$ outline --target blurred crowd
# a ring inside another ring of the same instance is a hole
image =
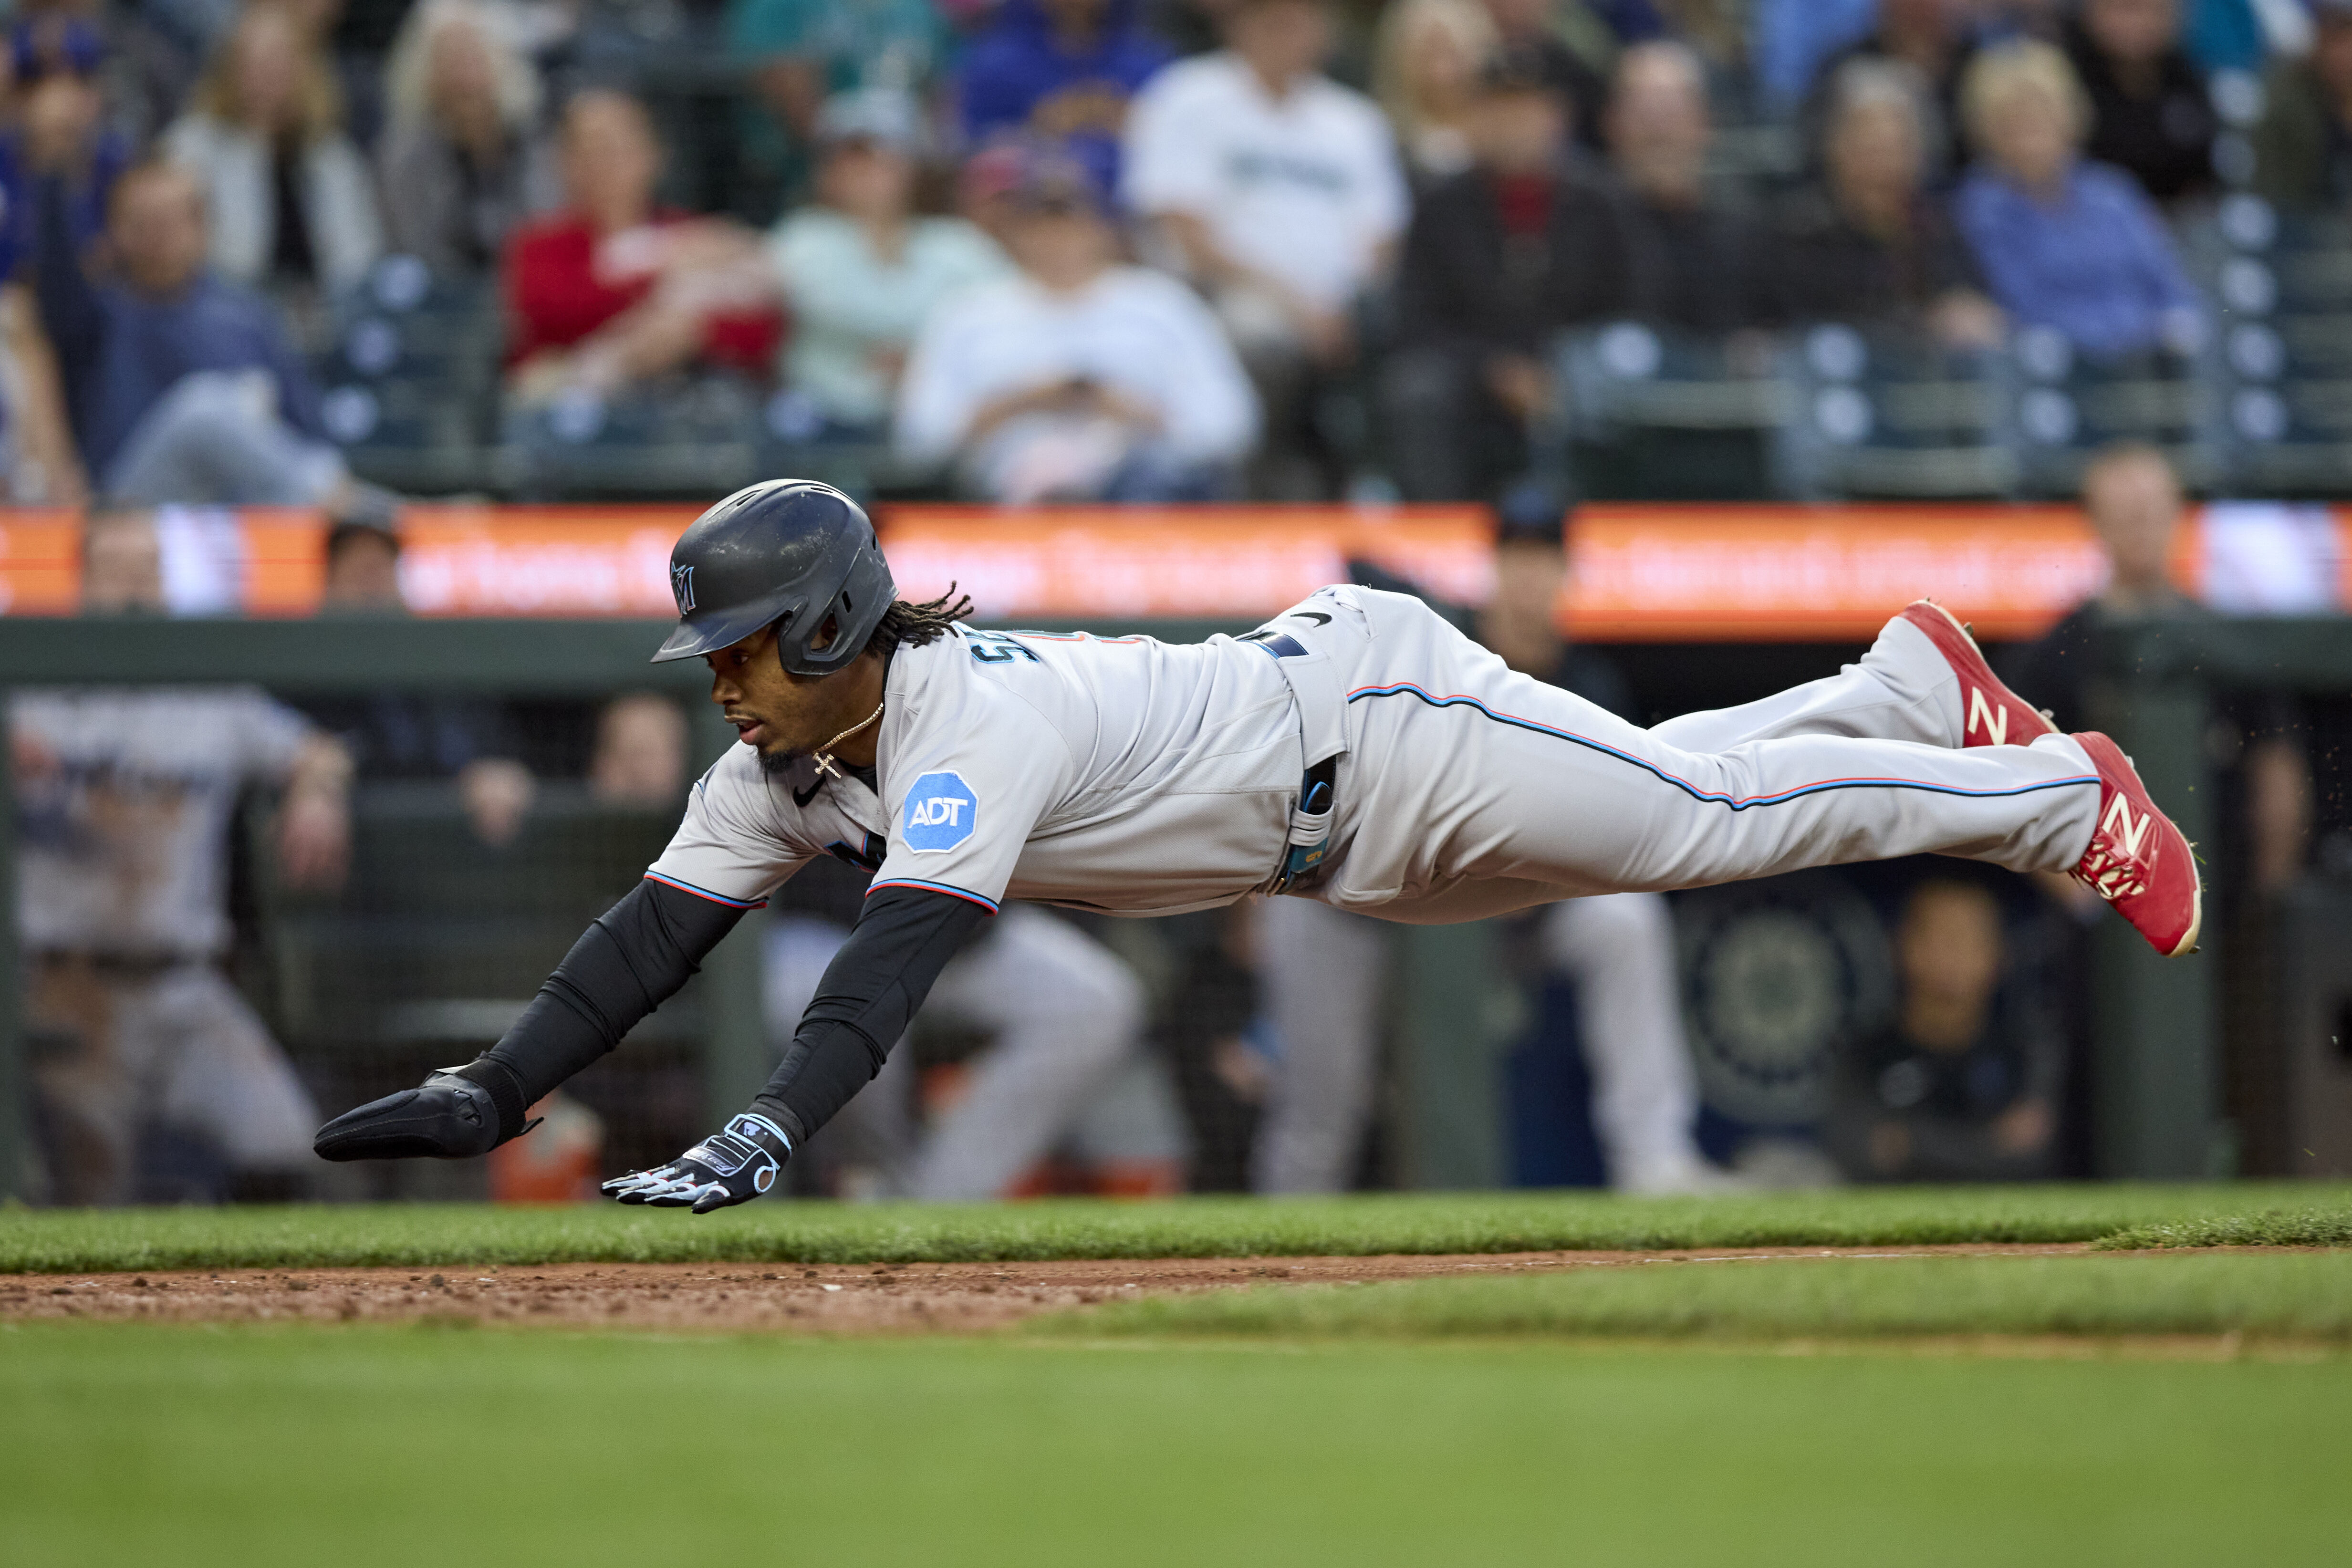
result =
[[[18,499],[383,505],[339,451],[381,413],[321,401],[321,324],[354,296],[493,291],[506,428],[602,429],[614,406],[714,380],[743,391],[777,437],[883,449],[899,483],[982,498],[1486,498],[1545,467],[1560,395],[1550,346],[1575,328],[1633,319],[1740,353],[1744,334],[1835,319],[1963,354],[2035,330],[2097,363],[2194,356],[2215,324],[2175,238],[2227,192],[2259,193],[2277,212],[2338,212],[2352,194],[2352,5],[2327,0],[749,0],[620,6],[606,0],[16,0],[0,105],[0,263],[9,486]]]

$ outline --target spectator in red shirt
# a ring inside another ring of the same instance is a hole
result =
[[[570,391],[604,396],[633,383],[698,363],[764,375],[773,362],[781,327],[772,278],[755,235],[722,220],[698,218],[656,205],[653,195],[663,153],[643,106],[620,91],[589,90],[573,97],[562,118],[560,153],[565,207],[513,233],[502,260],[502,288],[509,315],[509,391],[528,402],[546,401]]]

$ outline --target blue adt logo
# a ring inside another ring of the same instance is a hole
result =
[[[907,796],[903,809],[905,841],[914,852],[942,852],[959,846],[971,837],[976,826],[977,798],[968,784],[954,770],[929,773],[918,779]]]

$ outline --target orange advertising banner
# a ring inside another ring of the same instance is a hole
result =
[[[2105,580],[2104,554],[2080,513],[2067,507],[1948,506],[1594,505],[1575,515],[1562,620],[1579,636],[1596,641],[1744,641],[1865,638],[1909,599],[1933,595],[1995,640],[2035,636]],[[1484,511],[1473,507],[1372,508],[1282,507],[992,508],[904,505],[879,513],[883,540],[903,592],[920,598],[959,588],[987,621],[1257,620],[1348,574],[1350,559],[1367,559],[1449,601],[1475,605],[1491,592],[1496,562]],[[691,506],[416,507],[403,515],[401,579],[408,606],[419,615],[660,618],[673,613],[666,568],[671,542],[697,512]],[[2208,507],[2177,538],[2174,573],[2184,588],[2221,608],[2258,612],[2329,612],[2352,603],[2352,524],[2327,508],[2242,505]],[[314,513],[167,508],[157,516],[167,598],[176,612],[297,616],[316,612],[323,581],[324,525]],[[72,614],[79,596],[80,528],[72,513],[0,509],[0,613]]]

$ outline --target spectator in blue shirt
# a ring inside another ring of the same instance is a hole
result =
[[[1870,34],[1876,17],[1876,0],[1756,0],[1752,23],[1751,59],[1767,103],[1783,109],[1793,109],[1808,95],[1827,59]]]
[[[7,66],[16,110],[13,123],[0,132],[0,193],[28,219],[34,208],[33,180],[56,174],[66,185],[65,213],[76,247],[84,251],[103,231],[108,193],[115,178],[131,161],[131,146],[121,131],[109,123],[100,79],[105,62],[104,44],[95,26],[81,18],[49,16],[20,22],[9,33]]]
[[[1968,71],[1962,108],[1980,160],[1956,194],[1955,215],[1998,302],[2020,326],[2055,328],[2079,350],[2102,359],[2192,344],[2201,328],[2201,304],[2149,199],[2129,175],[2080,156],[2089,114],[2082,89],[2063,54],[2047,44],[2022,40],[1984,52]]]
[[[1131,95],[1171,57],[1169,49],[1140,29],[1138,0],[1005,0],[991,26],[970,45],[961,73],[961,106],[965,133],[975,145],[1006,132],[1024,132],[1061,144],[1087,169],[1106,197],[1116,190],[1119,142]]]
[[[114,263],[112,277],[95,283],[86,275],[58,214],[67,197],[61,182],[46,178],[37,188],[41,213],[35,267],[41,315],[61,363],[80,448],[103,493],[130,504],[311,505],[348,510],[359,500],[340,454],[326,439],[316,390],[268,304],[206,274],[207,225],[200,191],[190,174],[160,162],[126,170],[112,191],[107,237]]]

